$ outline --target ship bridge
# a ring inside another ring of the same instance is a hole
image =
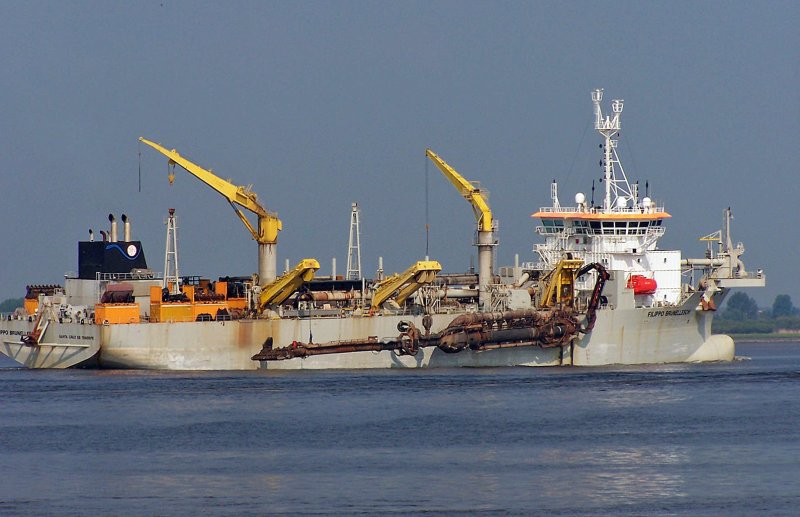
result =
[[[664,221],[672,217],[663,207],[648,196],[649,184],[645,183],[645,195],[640,197],[638,182],[629,182],[617,153],[617,139],[621,126],[622,100],[612,101],[612,115],[604,115],[600,105],[603,90],[596,90],[592,95],[595,111],[595,128],[603,138],[601,166],[603,170],[601,181],[604,187],[602,196],[595,205],[595,189],[593,181],[590,200],[581,191],[575,195],[573,206],[568,207],[560,205],[556,180],[551,183],[551,206],[541,208],[531,216],[541,221],[534,230],[546,241],[533,247],[540,258],[540,263],[524,265],[545,271],[553,268],[565,257],[580,259],[587,263],[598,262],[610,271],[622,272],[627,277],[623,282],[647,284],[647,289],[633,289],[649,298],[637,301],[646,305],[657,301],[661,303],[677,303],[680,297],[681,272],[680,265],[680,251],[662,251],[657,249],[657,242],[665,233]]]

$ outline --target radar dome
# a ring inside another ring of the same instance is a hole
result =
[[[586,199],[584,194],[580,192],[575,195],[575,200],[576,204],[581,205],[585,203]]]
[[[652,206],[652,202],[651,198],[647,197],[646,197],[642,199],[642,204],[643,208],[648,209]]]
[[[628,202],[628,201],[627,197],[623,196],[619,196],[617,199],[617,204],[618,208],[627,208]]]

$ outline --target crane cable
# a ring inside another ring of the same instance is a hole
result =
[[[426,239],[425,250],[425,254],[426,260],[428,260],[429,254],[429,231],[430,227],[429,222],[429,161],[426,155],[425,160],[425,235]]]
[[[141,142],[138,142],[138,192],[141,193],[141,185],[142,187],[141,178]]]
[[[593,119],[589,118],[586,124],[574,156],[567,172],[566,178],[563,180],[566,182],[568,181],[574,169],[576,162],[584,141],[589,128]]]

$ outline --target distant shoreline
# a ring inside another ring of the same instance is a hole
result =
[[[770,333],[768,334],[729,334],[732,339],[737,343],[771,342],[769,343],[782,342],[789,342],[796,343],[800,342],[800,333]]]

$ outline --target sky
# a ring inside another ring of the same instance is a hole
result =
[[[465,271],[476,261],[473,214],[468,204],[424,156],[430,147],[464,176],[488,189],[494,217],[499,221],[497,265],[536,260],[531,247],[539,241],[531,214],[550,203],[550,181],[557,179],[562,204],[571,204],[576,192],[590,193],[592,179],[600,178],[600,138],[592,128],[591,90],[604,87],[606,111],[611,99],[625,99],[619,154],[629,178],[650,185],[650,194],[672,214],[659,248],[683,250],[684,257],[702,257],[705,248],[698,238],[720,228],[725,207],[733,208],[733,238],[746,244],[745,265],[767,273],[767,288],[745,291],[766,307],[781,293],[800,305],[797,214],[797,151],[800,132],[800,2],[506,2],[434,1],[192,2],[157,0],[124,2],[0,2],[0,131],[0,299],[23,296],[26,284],[63,283],[65,273],[77,271],[77,242],[108,226],[107,214],[128,215],[152,269],[163,271],[167,211],[177,210],[180,273],[212,277],[251,274],[257,270],[257,246],[224,199],[181,169],[170,187],[165,157],[137,143],[140,135],[163,144],[238,185],[250,185],[266,207],[277,212],[284,225],[278,240],[278,267],[314,256],[328,275],[335,256],[339,275],[345,273],[351,202],[361,207],[362,269],[371,278],[382,256],[386,272],[401,271],[428,253],[449,272]]]

